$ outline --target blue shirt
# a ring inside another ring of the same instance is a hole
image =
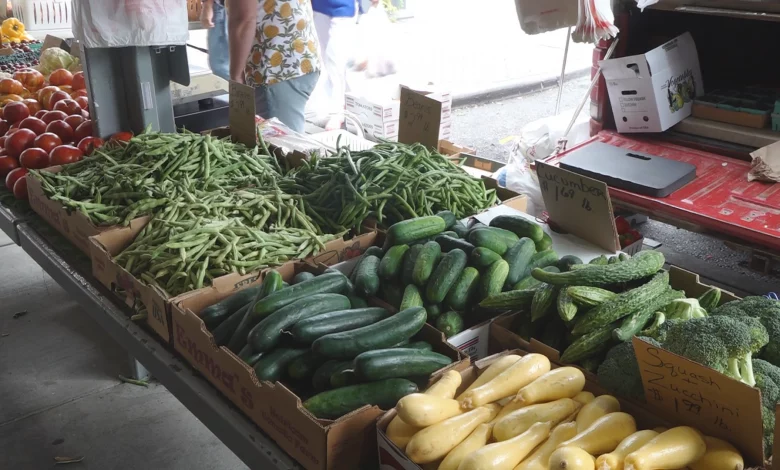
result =
[[[312,7],[314,11],[320,13],[333,17],[353,17],[356,13],[356,9],[355,0],[312,0]]]

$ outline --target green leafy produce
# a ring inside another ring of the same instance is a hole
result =
[[[632,342],[627,340],[609,349],[603,362],[599,365],[597,373],[599,384],[611,392],[617,395],[644,401],[644,390],[638,364]],[[662,346],[652,338],[645,337],[638,338],[657,347]]]
[[[533,276],[538,279],[549,284],[562,285],[598,286],[637,280],[653,275],[663,267],[664,257],[662,253],[655,251],[643,251],[628,261],[605,265],[585,265],[581,268],[562,273],[551,273],[538,269],[534,269]]]
[[[707,311],[699,305],[698,299],[686,298],[682,298],[671,301],[663,310],[667,319],[682,320],[688,320],[694,318],[699,318],[707,316]]]
[[[765,327],[769,335],[770,341],[759,355],[759,358],[767,361],[777,366],[780,366],[780,302],[763,297],[757,296],[750,296],[739,300],[726,303],[713,310],[710,315],[724,315],[737,317],[746,316],[752,317],[758,319]]]

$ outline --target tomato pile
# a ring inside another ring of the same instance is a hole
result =
[[[0,79],[0,177],[4,179],[6,187],[19,199],[27,199],[26,176],[28,169],[39,169],[76,162],[103,144],[103,140],[94,136],[88,108],[87,92],[82,72],[72,73],[64,69],[54,71],[47,81],[41,73],[33,69],[23,69],[15,72],[12,79]]]
[[[628,220],[621,216],[615,217],[615,223],[619,238],[621,248],[625,248],[637,241],[642,239],[643,237],[640,232],[633,228]]]

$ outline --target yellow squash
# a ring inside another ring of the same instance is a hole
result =
[[[505,441],[489,444],[466,457],[459,466],[458,470],[512,470],[537,446],[546,440],[550,433],[551,427],[550,423],[540,423],[533,425],[525,432]]]
[[[550,371],[551,366],[548,358],[540,354],[532,353],[522,357],[488,382],[461,395],[458,400],[464,409],[472,409],[516,394],[518,390],[535,380],[542,375]]]
[[[449,452],[469,436],[476,427],[493,419],[499,410],[499,405],[489,404],[445,420],[421,430],[411,438],[406,448],[406,455],[415,463],[429,463],[445,457]]]
[[[618,445],[627,437],[636,432],[636,424],[634,418],[629,414],[622,412],[615,412],[603,416],[592,423],[589,427],[584,430],[579,432],[575,437],[562,443],[560,447],[577,447],[581,448],[592,455],[599,455],[614,451]]]
[[[704,456],[706,451],[706,445],[702,435],[696,429],[686,426],[681,426],[670,429],[658,435],[639,449],[628,455],[625,459],[624,466],[625,470],[665,470],[683,468],[695,462]]]
[[[496,360],[471,384],[457,397],[458,401],[467,392],[484,384],[491,380],[519,360],[522,356],[511,354],[500,357]]]
[[[595,464],[593,456],[587,452],[580,448],[574,447],[564,447],[557,448],[551,455],[548,466],[549,470],[594,470]]]
[[[400,399],[396,407],[399,418],[409,425],[420,427],[427,427],[449,418],[460,414],[463,412],[458,401],[453,399],[443,398],[420,393],[415,393],[406,396]]]
[[[461,463],[467,456],[485,446],[491,436],[492,426],[486,422],[478,426],[464,441],[459,444],[451,451],[447,455],[441,463],[437,470],[457,470]]]
[[[400,450],[405,450],[409,441],[416,433],[422,429],[422,428],[410,425],[406,423],[397,416],[395,416],[388,425],[385,431],[385,433],[390,441],[394,443]]]
[[[570,398],[563,398],[552,402],[531,405],[512,412],[506,415],[495,423],[493,431],[494,438],[498,441],[502,441],[510,439],[528,430],[534,423],[543,422],[550,422],[553,427],[563,421],[577,411],[579,404]]]
[[[560,443],[569,439],[576,435],[576,422],[568,422],[557,425],[551,432],[550,436],[543,444],[539,446],[524,460],[520,464],[513,469],[515,470],[548,470],[548,464],[550,456]]]
[[[623,470],[624,466],[624,460],[627,455],[637,450],[660,433],[652,430],[642,430],[634,433],[627,437],[619,444],[615,450],[609,453],[599,456],[596,461],[596,466],[597,470]]]
[[[519,390],[515,398],[516,402],[526,405],[551,401],[563,398],[572,398],[582,391],[585,384],[585,378],[583,373],[579,369],[572,367],[562,367],[552,370]]]
[[[586,391],[581,391],[576,395],[572,398],[576,401],[577,401],[583,405],[585,405],[593,401],[595,398],[594,394],[590,392]]]
[[[688,465],[691,470],[744,470],[744,464],[743,458],[737,449],[729,443],[723,440],[709,436],[705,436],[704,439],[706,446],[706,452],[703,457],[695,462]]]
[[[578,427],[578,432],[580,432],[587,428],[598,419],[607,414],[620,411],[620,404],[614,396],[608,395],[602,395],[597,397],[592,401],[583,406],[576,418],[576,420]]]

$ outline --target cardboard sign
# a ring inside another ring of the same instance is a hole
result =
[[[69,48],[63,39],[52,35],[46,35],[42,44],[41,48],[41,52],[42,52],[52,47],[57,47],[67,51],[69,51]]]
[[[421,93],[402,86],[400,97],[400,118],[398,134],[399,142],[410,144],[419,142],[432,150],[438,148],[442,114],[442,103]]]
[[[255,99],[255,88],[233,81],[229,81],[229,124],[233,140],[253,148],[257,143],[257,133],[255,121],[256,110]]]
[[[706,434],[721,438],[735,445],[745,456],[746,462],[763,462],[761,399],[759,390],[706,367],[634,337],[633,341],[648,406],[658,411],[667,420],[692,426]]]
[[[538,161],[536,167],[542,195],[550,220],[561,228],[611,252],[621,250],[614,222],[614,217],[607,185],[602,182]]]

